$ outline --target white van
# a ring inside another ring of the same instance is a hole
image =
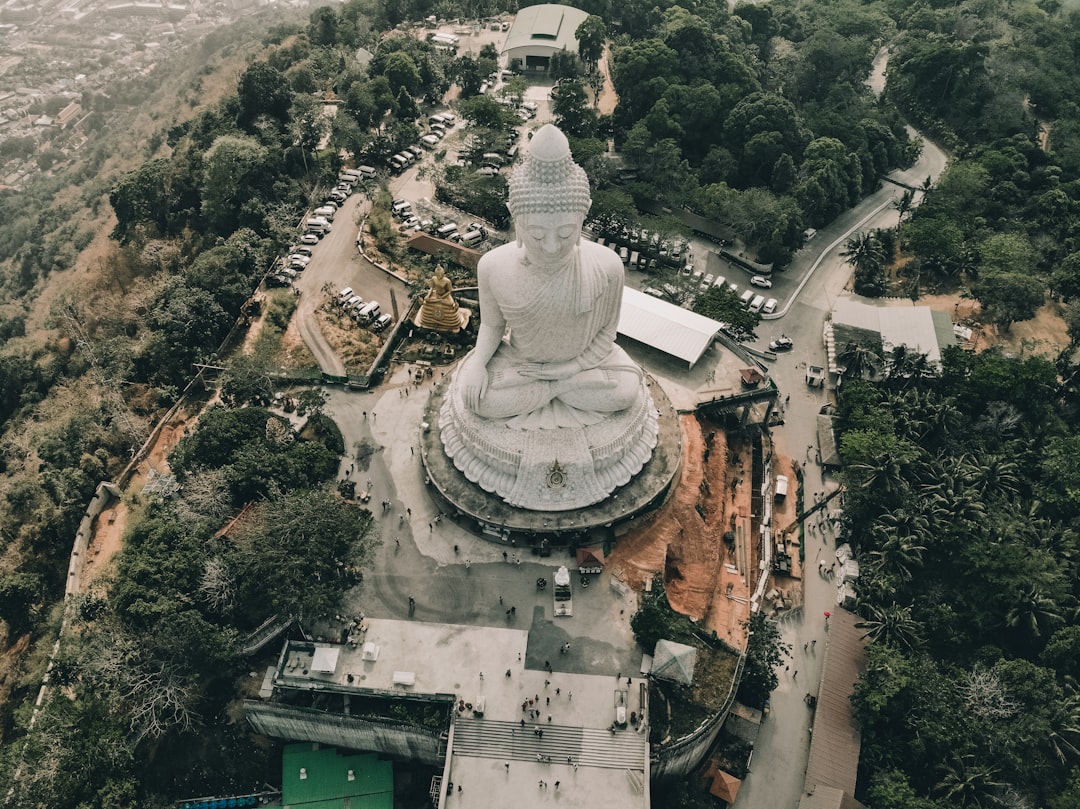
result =
[[[338,294],[338,300],[340,304],[344,305],[354,294],[353,288],[349,287],[344,287]]]
[[[439,145],[440,140],[437,136],[429,134],[420,138],[420,145],[427,149],[434,149]]]
[[[393,323],[392,317],[388,314],[381,314],[371,326],[371,329],[376,332],[380,332],[384,330]]]
[[[317,217],[325,217],[328,221],[332,222],[336,213],[336,209],[330,206],[322,206],[313,210],[313,215]]]
[[[378,319],[381,315],[380,304],[376,301],[370,301],[357,311],[355,317],[359,322],[370,323]]]
[[[629,259],[629,252],[627,247],[624,246],[620,248],[618,252],[620,259],[624,265],[628,263]]]
[[[484,235],[480,232],[476,230],[469,230],[462,235],[461,242],[465,247],[473,247],[483,241]]]
[[[404,200],[400,200],[392,204],[392,211],[393,215],[398,218],[404,218],[413,210],[410,202]]]
[[[760,312],[765,302],[764,296],[756,295],[748,307],[751,312]]]
[[[358,295],[354,294],[344,302],[344,307],[349,311],[353,310],[364,303],[362,298]]]
[[[639,253],[636,251],[632,251],[630,254],[629,261],[630,267],[637,270],[639,263]]]
[[[438,124],[445,125],[446,121],[445,116],[441,114],[434,114],[428,117],[428,121],[429,125]]]
[[[458,232],[458,227],[457,223],[450,222],[441,226],[436,231],[436,235],[440,238],[445,239],[449,239]]]
[[[456,123],[456,116],[449,112],[445,112],[440,114],[446,126],[450,127],[454,127]]]
[[[755,292],[751,289],[747,289],[742,293],[740,297],[740,301],[743,306],[749,307],[755,296]]]
[[[307,219],[305,223],[305,230],[318,234],[324,234],[330,232],[331,228],[330,223],[325,217],[313,217]]]

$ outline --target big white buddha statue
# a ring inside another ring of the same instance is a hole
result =
[[[642,371],[615,342],[623,288],[623,268],[617,254],[580,236],[591,203],[588,178],[572,158],[567,140],[559,129],[547,124],[534,135],[526,158],[510,178],[508,206],[514,222],[516,241],[486,253],[478,264],[480,323],[476,345],[453,376],[440,419],[445,450],[468,479],[499,495],[512,505],[540,510],[565,510],[593,504],[630,479],[647,461],[656,442],[657,416]]]

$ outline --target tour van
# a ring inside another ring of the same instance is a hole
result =
[[[629,258],[629,263],[632,268],[637,269],[639,264],[639,255],[638,251],[631,251]]]
[[[456,122],[456,116],[449,112],[445,112],[440,114],[446,126],[450,127],[454,127]]]
[[[354,294],[353,287],[344,287],[338,294],[338,299],[340,304],[344,305]]]
[[[764,296],[760,295],[755,295],[749,307],[749,311],[754,312],[760,312],[765,302]]]
[[[336,213],[336,209],[330,206],[322,206],[313,210],[313,215],[317,217],[325,217],[328,221],[332,222]]]
[[[393,155],[388,160],[388,165],[395,171],[399,172],[408,166],[408,162],[400,155]]]
[[[428,121],[429,125],[437,124],[444,125],[446,124],[446,120],[443,114],[434,114],[428,117]]]
[[[359,166],[356,170],[359,174],[360,178],[366,180],[371,180],[377,178],[377,172],[372,166]]]
[[[412,207],[410,202],[403,200],[398,200],[392,204],[392,212],[395,217],[399,218],[403,218],[412,212]]]
[[[438,145],[440,141],[438,137],[434,135],[429,134],[420,138],[420,145],[425,148],[430,149],[435,149]]]
[[[366,304],[357,310],[355,317],[359,322],[366,323],[371,323],[381,316],[380,304],[376,301],[371,301]]]
[[[309,232],[320,234],[328,233],[331,229],[330,222],[325,217],[315,216],[307,219],[305,223],[305,229]]]
[[[623,246],[624,247],[620,247],[618,252],[620,259],[624,265],[628,263],[629,259],[629,252],[627,247]]]
[[[349,311],[353,311],[363,304],[361,296],[353,294],[344,304],[345,309]]]
[[[740,297],[740,301],[743,306],[749,307],[755,296],[755,292],[751,289],[747,289],[742,293]]]
[[[436,235],[440,238],[445,239],[449,239],[458,233],[458,227],[457,223],[450,222],[441,226],[436,231]]]
[[[384,330],[394,322],[390,314],[381,314],[371,325],[371,329],[376,332],[380,332]]]
[[[475,246],[484,240],[484,234],[477,230],[469,230],[464,233],[461,238],[461,244],[467,247],[473,247]]]

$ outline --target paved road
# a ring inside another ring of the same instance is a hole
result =
[[[778,316],[783,319],[763,320],[758,330],[758,349],[782,333],[794,339],[794,351],[778,355],[770,373],[786,399],[785,424],[772,432],[779,450],[806,464],[804,501],[812,505],[815,493],[829,493],[838,483],[817,466],[807,448],[817,449],[816,417],[822,405],[832,398],[830,390],[807,388],[804,377],[806,364],[827,365],[822,331],[825,320],[850,277],[851,269],[839,255],[844,242],[854,231],[895,226],[899,214],[891,204],[903,191],[893,184],[884,184],[883,188],[816,234],[816,238],[800,251],[785,273],[789,282],[796,282]],[[835,586],[817,574],[817,558],[834,558],[834,537],[828,529],[824,534],[815,526],[806,535],[804,608],[780,624],[783,641],[792,647],[788,670],[779,672],[779,685],[771,696],[772,712],[760,730],[750,772],[739,794],[735,809],[784,809],[797,806],[801,798],[808,756],[812,714],[802,700],[806,692],[817,693],[825,649],[824,612],[835,608]],[[919,160],[912,168],[889,176],[918,187],[929,177],[936,179],[945,167],[947,155],[927,141]],[[802,645],[817,640],[816,646],[804,653]]]

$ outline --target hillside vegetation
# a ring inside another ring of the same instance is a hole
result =
[[[329,609],[371,547],[367,518],[325,492],[341,439],[317,411],[303,434],[249,402],[266,392],[249,382],[267,369],[217,353],[270,263],[292,240],[299,215],[334,181],[344,156],[373,166],[418,139],[421,110],[458,84],[466,119],[501,127],[496,101],[475,99],[493,55],[457,57],[392,26],[455,7],[353,0],[300,18],[260,16],[208,36],[191,72],[164,64],[139,111],[117,112],[108,135],[26,193],[0,195],[0,645],[4,784],[28,760],[14,806],[162,806],[175,797],[237,787],[251,740],[227,725],[239,670],[236,640],[267,616]],[[762,259],[782,264],[802,243],[805,228],[826,223],[918,153],[899,113],[904,111],[955,150],[956,160],[894,240],[909,253],[913,296],[928,283],[965,285],[1003,325],[1025,318],[1048,286],[1065,298],[1080,290],[1077,58],[1076,13],[1059,4],[932,3],[780,0],[760,5],[589,0],[593,46],[610,38],[612,76],[620,101],[611,117],[595,116],[584,91],[596,62],[560,59],[556,113],[594,185],[594,212],[639,222],[635,204],[689,205],[728,228]],[[1076,787],[1075,644],[1075,370],[1070,352],[1055,366],[1000,357],[950,359],[944,381],[923,384],[919,367],[893,360],[884,388],[852,387],[842,404],[853,539],[876,561],[860,608],[877,643],[858,707],[867,726],[866,796],[873,809],[1009,804],[1073,806]],[[53,674],[54,687],[31,735],[29,704],[53,641],[71,540],[97,482],[118,476],[155,421],[193,377],[195,363],[223,362],[227,406],[211,410],[170,460],[186,487],[175,502],[139,501],[115,575],[70,607],[73,631]],[[896,40],[886,97],[876,100],[862,84],[879,43]],[[506,180],[461,178],[466,195],[494,211]],[[905,724],[922,701],[952,711],[939,725]],[[601,156],[611,136],[633,170],[618,173]],[[923,554],[954,577],[921,576]],[[866,245],[865,276],[885,253]],[[898,745],[887,741],[894,723],[905,729]],[[1050,144],[1039,147],[1036,112]],[[323,547],[308,550],[311,525]],[[219,530],[246,506],[233,531]],[[972,572],[970,585],[943,591]]]

